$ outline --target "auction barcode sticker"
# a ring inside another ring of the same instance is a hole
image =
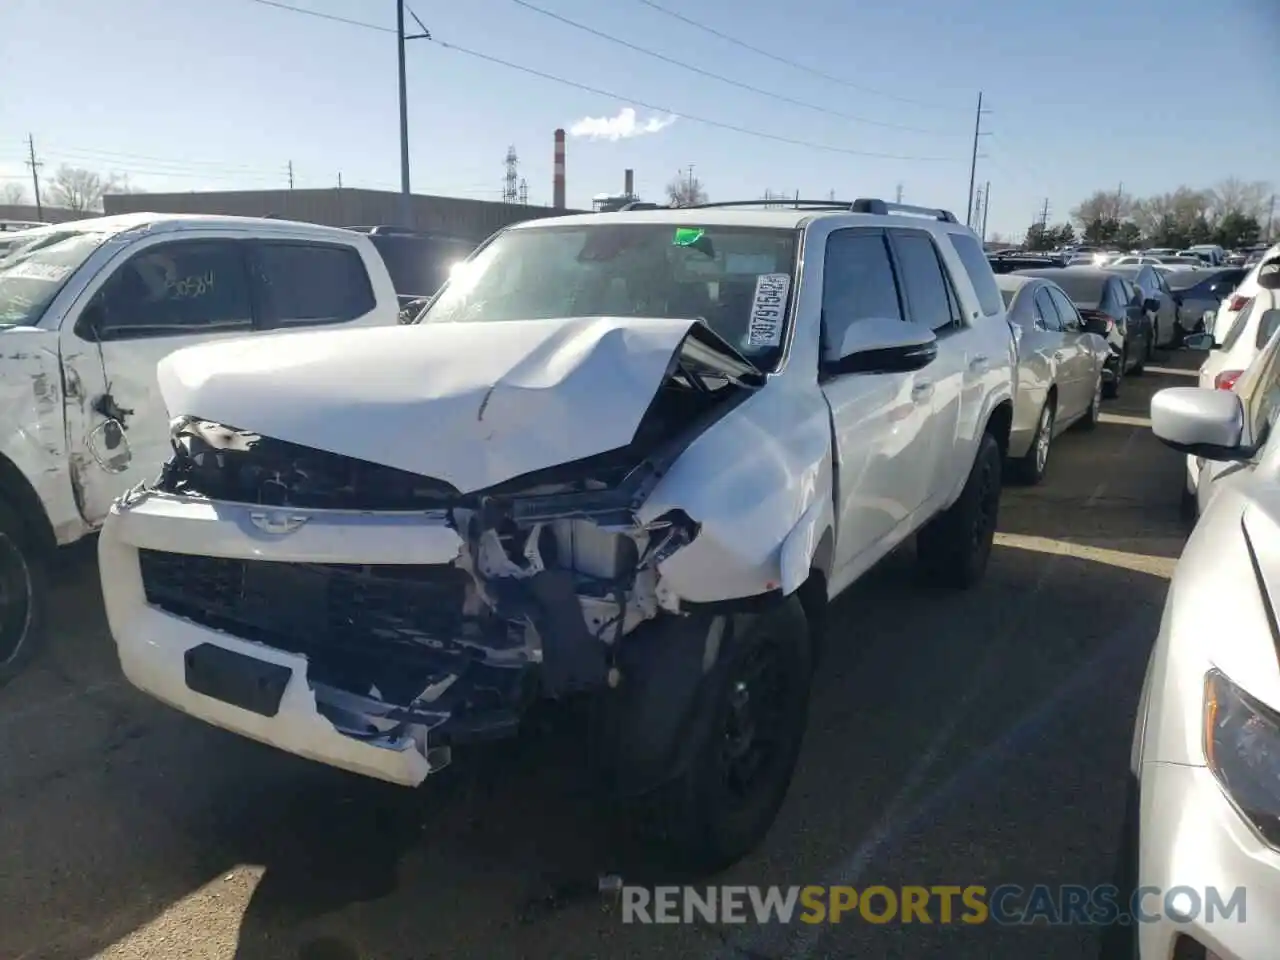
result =
[[[756,283],[747,339],[747,347],[777,347],[781,341],[784,312],[790,280],[789,274],[784,273],[760,274]]]

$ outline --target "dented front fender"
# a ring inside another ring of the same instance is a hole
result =
[[[757,596],[794,582],[801,564],[807,577],[808,565],[822,531],[816,533],[811,547],[803,536],[800,547],[788,551],[784,572],[784,544],[815,503],[831,505],[832,493],[830,414],[820,392],[778,380],[747,399],[728,416],[715,423],[689,446],[656,487],[638,514],[645,523],[672,510],[681,510],[700,525],[696,539],[658,566],[665,585],[684,601],[706,603]]]

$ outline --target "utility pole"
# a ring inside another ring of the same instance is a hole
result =
[[[972,227],[972,216],[976,171],[976,163],[980,137],[983,133],[981,127],[983,114],[991,111],[984,111],[982,106],[983,96],[981,90],[978,95],[972,152],[967,205],[966,210],[970,212],[966,221],[967,226]]]
[[[895,202],[902,203],[903,195],[903,186],[900,182],[896,187]]]
[[[981,239],[984,244],[987,233],[987,226],[990,203],[990,180],[985,183],[983,194],[983,214],[981,224]]]
[[[981,214],[984,202],[984,195],[982,187],[978,187],[973,200],[973,208],[971,212],[970,222],[975,226],[981,222]]]
[[[31,168],[35,204],[37,213],[37,220],[43,221],[43,214],[38,171],[44,165],[36,160],[33,136],[30,132],[28,138],[29,158],[26,164]]]
[[[292,161],[290,160],[287,165],[288,186],[291,191],[294,187],[294,174]]]
[[[343,187],[342,174],[339,170],[337,177],[337,185],[338,189],[342,189]]]
[[[415,13],[409,12],[422,32],[411,36],[405,35],[405,0],[397,0],[397,29],[400,143],[401,189],[401,226],[412,226],[412,209],[409,158],[407,92],[405,45],[408,40],[431,39],[430,33]]]

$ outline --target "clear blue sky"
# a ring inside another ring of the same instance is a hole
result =
[[[553,129],[635,108],[638,123],[670,111],[682,117],[655,133],[615,140],[568,140],[568,202],[584,206],[595,193],[621,190],[623,168],[635,168],[639,193],[655,199],[678,170],[692,164],[713,199],[758,198],[766,188],[812,196],[892,196],[901,183],[906,201],[964,209],[976,96],[982,89],[987,107],[977,182],[992,181],[991,231],[1021,234],[1047,196],[1053,221],[1099,187],[1141,195],[1185,185],[1208,186],[1228,175],[1280,183],[1280,1],[1268,0],[978,0],[968,3],[933,0],[655,0],[666,7],[760,48],[846,82],[841,84],[741,48],[631,0],[530,0],[539,6],[687,65],[821,108],[782,102],[619,46],[506,0],[412,0],[411,5],[438,40],[617,94],[589,93],[422,40],[409,44],[410,137],[414,191],[498,199],[508,144],[516,147],[531,202],[550,202]],[[395,35],[281,10],[253,0],[2,0],[0,9],[0,184],[22,182],[26,135],[33,134],[46,174],[61,162],[122,174],[151,191],[283,187],[290,160],[298,187],[345,185],[396,189],[399,178]],[[395,0],[286,0],[295,6],[394,28]],[[852,152],[827,151],[707,126],[693,116]],[[860,157],[858,151],[917,159]]]

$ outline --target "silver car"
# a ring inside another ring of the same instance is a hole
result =
[[[1280,408],[1280,349],[1274,341],[1235,393],[1187,386],[1159,391],[1150,405],[1155,435],[1179,452],[1232,466],[1218,472],[1212,496],[1184,550],[1173,577],[1140,698],[1131,751],[1132,791],[1129,812],[1137,891],[1159,889],[1166,905],[1186,907],[1136,927],[1138,960],[1190,956],[1243,960],[1277,956],[1280,928],[1280,802],[1280,631],[1275,614],[1280,600],[1280,439],[1271,438]],[[1209,899],[1226,902],[1247,896],[1230,915],[1205,911]]]
[[[1085,322],[1072,302],[1057,284],[1041,278],[1013,274],[996,276],[1017,345],[1018,361],[1014,416],[1008,452],[1017,477],[1027,483],[1037,483],[1045,476],[1052,439],[1079,420],[1088,428],[1098,423],[1103,389],[1103,368],[1110,351],[1104,338],[1085,329]]]

